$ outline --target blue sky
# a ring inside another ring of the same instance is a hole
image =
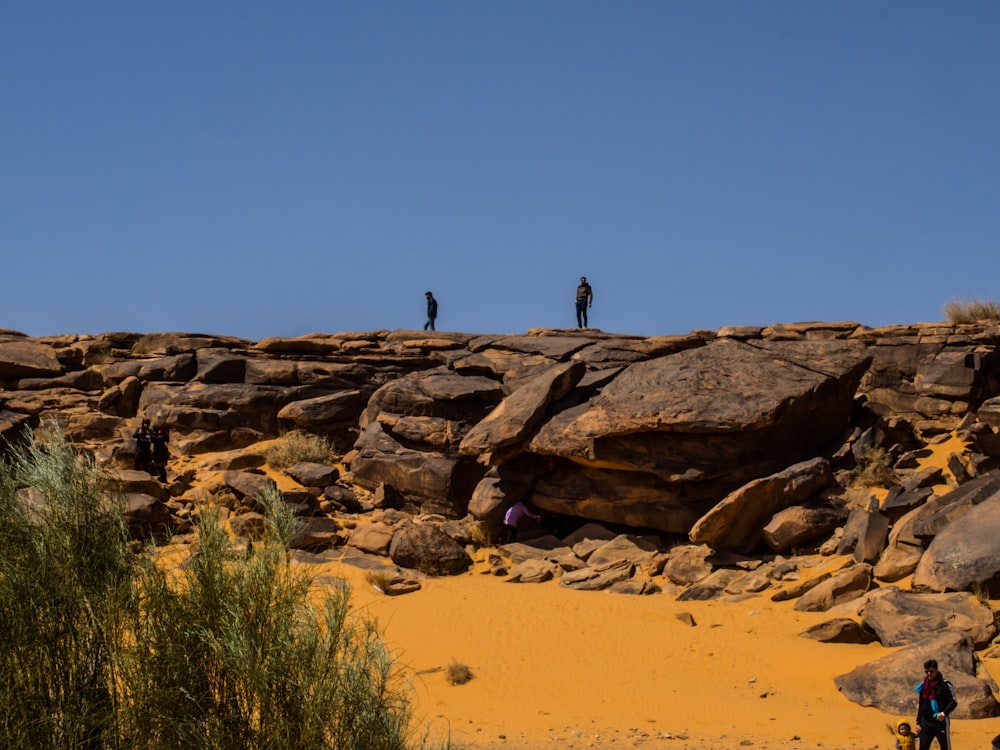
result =
[[[589,277],[596,294],[590,324],[610,332],[650,335],[811,320],[855,320],[872,326],[940,320],[947,300],[996,299],[1000,253],[1000,3],[990,1],[632,0],[424,0],[353,2],[95,2],[0,3],[0,269],[0,326],[35,335],[113,331],[190,331],[251,337],[422,327],[426,289],[440,300],[439,329],[496,334],[574,325],[573,295],[580,274]]]

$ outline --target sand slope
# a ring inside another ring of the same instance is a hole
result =
[[[821,644],[797,635],[809,626],[831,618],[831,613],[797,613],[790,602],[773,603],[765,594],[736,602],[677,602],[667,593],[643,597],[562,589],[557,583],[513,584],[481,573],[425,580],[422,591],[399,597],[384,597],[367,583],[363,571],[332,563],[315,572],[343,575],[352,582],[354,608],[379,620],[391,648],[415,675],[416,714],[439,735],[445,731],[468,748],[713,748],[738,746],[747,739],[757,748],[891,748],[894,741],[887,727],[900,718],[851,703],[838,692],[832,678],[888,652],[880,646]],[[1000,732],[1000,720],[954,721],[953,734],[955,748],[989,748],[989,739]],[[465,685],[449,686],[443,670],[453,660],[470,666],[475,678]],[[681,611],[693,615],[694,628],[676,618]],[[1000,663],[987,663],[995,679],[1000,677]]]

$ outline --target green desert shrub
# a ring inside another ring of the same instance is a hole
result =
[[[115,720],[119,703],[117,661],[138,613],[135,558],[126,551],[126,533],[116,501],[105,494],[106,479],[89,461],[73,452],[57,429],[50,429],[44,442],[30,435],[28,445],[14,448],[0,465],[0,641],[0,747],[35,748],[116,748]]]
[[[265,457],[269,465],[276,469],[284,469],[301,462],[310,462],[324,464],[329,464],[336,460],[335,452],[328,439],[322,436],[296,430],[288,432],[283,435],[267,449]]]
[[[951,300],[944,307],[944,313],[948,321],[955,324],[962,324],[975,323],[983,321],[995,321],[1000,320],[1000,302],[992,300]]]
[[[352,615],[347,586],[315,589],[304,569],[291,565],[288,544],[295,522],[274,492],[260,499],[267,509],[267,534],[251,548],[239,549],[212,508],[203,507],[191,559],[178,567],[157,565],[155,548],[141,555],[130,555],[118,502],[107,494],[108,480],[89,460],[78,457],[58,434],[45,445],[34,442],[0,465],[0,653],[0,747],[101,750],[232,749],[238,748],[396,750],[425,744],[411,739],[410,689],[372,621]]]

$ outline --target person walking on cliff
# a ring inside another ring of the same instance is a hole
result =
[[[584,328],[588,327],[588,319],[587,308],[592,307],[593,297],[593,292],[591,287],[587,281],[586,277],[581,277],[576,293],[575,302],[578,328]]]
[[[930,659],[924,663],[924,680],[915,686],[914,691],[919,695],[916,722],[919,750],[929,750],[933,740],[937,738],[940,750],[950,750],[950,733],[949,716],[958,705],[952,685],[939,673],[937,660]]]
[[[154,427],[151,434],[152,454],[152,465],[156,472],[161,482],[165,484],[167,481],[166,466],[169,459],[169,451],[167,443],[169,442],[169,432],[166,426],[161,424]]]
[[[424,326],[424,330],[435,331],[435,322],[438,312],[438,303],[431,291],[427,291],[425,295],[427,302],[427,320]]]
[[[135,441],[134,470],[151,473],[152,447],[152,432],[150,428],[150,420],[147,418],[142,419],[140,427],[132,434]]]

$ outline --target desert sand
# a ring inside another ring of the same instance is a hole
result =
[[[365,572],[344,564],[328,564],[316,573],[342,576],[352,583],[354,610],[379,621],[389,646],[412,676],[416,717],[437,738],[449,732],[452,739],[470,750],[549,748],[714,748],[743,746],[761,748],[892,748],[895,744],[889,728],[900,718],[848,702],[832,683],[835,676],[888,653],[881,645],[822,644],[798,635],[809,626],[829,619],[834,614],[794,612],[792,602],[773,603],[766,594],[735,602],[679,602],[669,593],[641,597],[601,592],[579,592],[561,588],[557,583],[515,584],[480,573],[425,580],[420,592],[388,598],[368,584]],[[952,722],[955,748],[989,748],[991,738],[1000,732],[1000,719]],[[474,676],[466,685],[449,685],[444,669],[452,662],[468,665]],[[986,663],[994,679],[1000,678],[1000,659]],[[832,557],[812,572],[817,573],[840,562]],[[676,618],[678,613],[690,613],[694,627]]]

